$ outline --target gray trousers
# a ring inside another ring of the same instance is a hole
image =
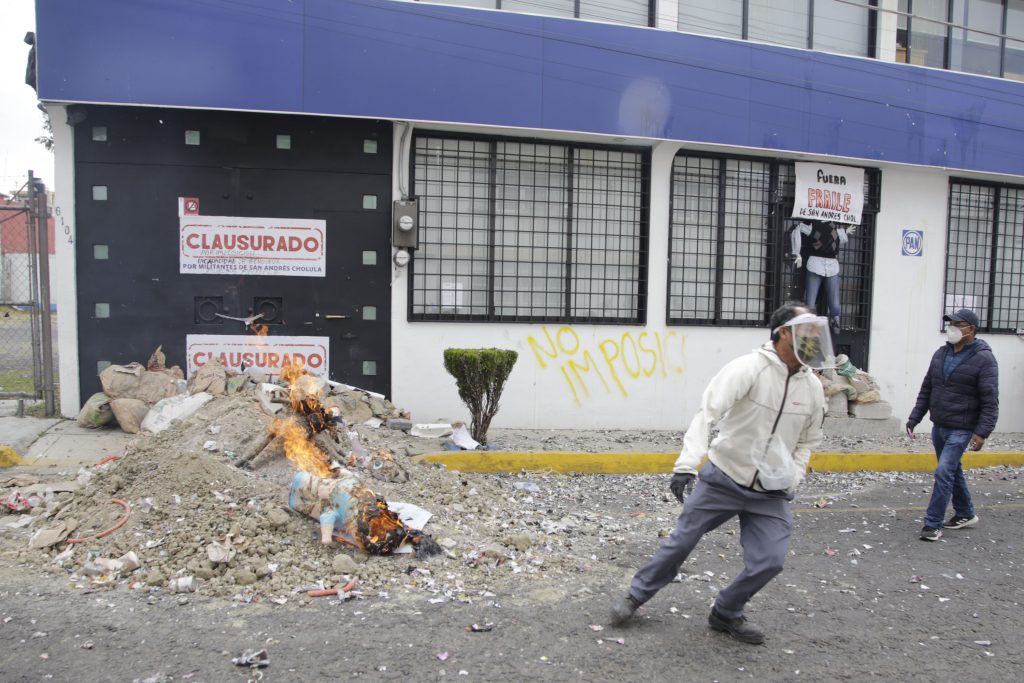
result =
[[[729,619],[742,616],[745,604],[773,578],[782,571],[792,527],[792,515],[788,499],[780,494],[765,494],[741,487],[709,461],[701,469],[698,481],[691,495],[686,500],[675,529],[655,553],[651,560],[636,573],[631,583],[630,594],[640,603],[646,602],[659,590],[673,580],[682,564],[704,534],[716,528],[733,517],[738,515],[741,529],[740,540],[744,557],[744,570],[724,589],[718,593],[715,604],[718,613]]]

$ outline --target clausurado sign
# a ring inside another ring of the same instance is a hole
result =
[[[211,359],[215,359],[226,368],[238,372],[246,371],[278,377],[285,368],[301,364],[310,374],[327,377],[329,369],[329,337],[296,336],[213,335],[186,335],[187,370],[190,376]]]
[[[795,167],[795,199],[792,217],[807,220],[815,220],[860,225],[864,199],[864,170],[860,168],[816,163],[796,162]]]
[[[317,219],[294,219],[184,215],[179,217],[180,229],[180,274],[217,274],[325,277],[326,221]]]

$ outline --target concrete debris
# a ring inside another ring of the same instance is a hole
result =
[[[414,424],[411,428],[409,432],[412,436],[423,438],[442,438],[453,434],[454,430],[453,425],[446,423],[433,423],[425,424]]]

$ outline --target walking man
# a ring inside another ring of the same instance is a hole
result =
[[[977,520],[961,463],[965,450],[979,451],[995,427],[998,416],[998,365],[989,344],[977,337],[978,317],[971,309],[961,309],[945,316],[947,342],[934,353],[906,427],[909,437],[927,412],[933,424],[931,437],[938,461],[934,476],[933,489],[920,537],[924,541],[937,541],[942,535],[942,528],[959,529],[977,525]],[[944,515],[952,498],[953,516],[943,524]]]
[[[825,396],[819,379],[808,369],[834,363],[827,318],[815,316],[802,302],[787,302],[770,316],[771,342],[730,362],[713,378],[703,394],[701,406],[684,436],[684,447],[675,464],[670,489],[685,506],[674,531],[649,562],[634,575],[628,594],[612,605],[612,623],[621,624],[676,576],[679,568],[703,535],[738,515],[745,568],[726,589],[719,592],[709,618],[709,626],[747,644],[763,643],[764,634],[745,620],[744,605],[782,569],[793,524],[789,502],[805,474],[812,449],[821,443]],[[708,457],[694,486],[698,466],[706,453]],[[718,428],[718,435],[709,444],[712,427]]]

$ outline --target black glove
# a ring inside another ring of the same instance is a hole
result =
[[[684,499],[692,490],[696,477],[693,473],[675,473],[672,478],[670,484],[670,490],[680,503],[684,503]]]
[[[905,426],[907,435],[910,437],[913,437],[913,433],[918,423],[908,420]]]

